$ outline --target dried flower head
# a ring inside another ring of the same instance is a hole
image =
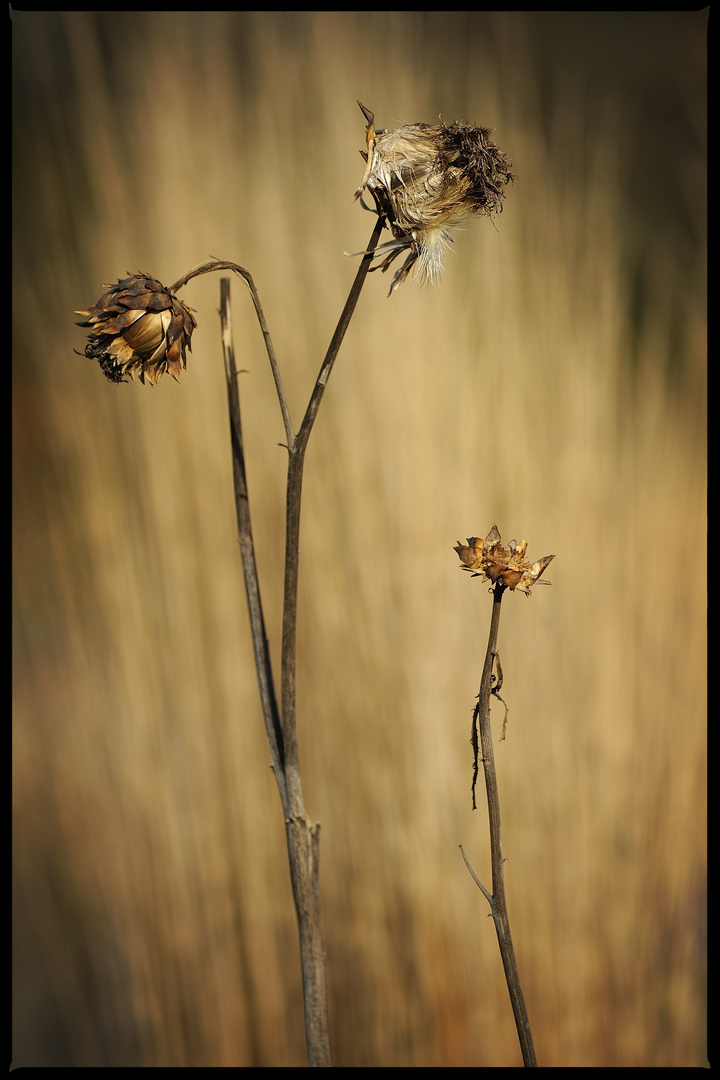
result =
[[[531,588],[536,584],[546,568],[555,556],[547,556],[532,564],[524,560],[528,542],[511,540],[507,547],[503,546],[497,526],[493,526],[485,540],[475,537],[468,538],[466,546],[459,541],[454,548],[462,563],[462,569],[491,582],[495,585],[499,583],[513,591],[517,589],[529,596]]]
[[[84,355],[97,360],[104,374],[111,382],[124,382],[127,374],[133,379],[137,373],[141,382],[155,385],[166,371],[176,378],[186,366],[186,349],[191,348],[190,341],[196,322],[190,309],[157,280],[144,274],[135,274],[121,280],[115,286],[105,286],[109,289],[90,310],[75,312],[85,319],[76,325],[90,328]]]
[[[377,248],[375,256],[384,260],[374,268],[385,270],[402,251],[407,251],[407,258],[392,280],[390,292],[405,280],[412,267],[417,265],[426,283],[436,283],[443,268],[443,256],[453,239],[453,231],[467,215],[489,215],[501,213],[506,185],[514,179],[510,162],[489,138],[492,130],[459,122],[436,125],[418,123],[391,130],[375,130],[373,113],[358,102],[367,122],[367,151],[360,151],[367,164],[362,182],[354,197],[358,200],[367,189],[372,194],[378,211],[395,238]]]

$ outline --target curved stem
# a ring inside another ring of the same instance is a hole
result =
[[[171,286],[169,292],[174,293],[195,277],[218,270],[228,269],[239,275],[246,283],[250,291],[264,340],[276,387],[285,429],[288,448],[294,446],[295,436],[274,347],[256,287],[249,271],[234,262],[219,260],[211,260],[195,267]]]

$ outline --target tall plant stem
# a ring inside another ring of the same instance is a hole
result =
[[[325,388],[363,287],[383,225],[379,216],[318,376],[300,430],[294,432],[271,339],[251,275],[236,264],[215,262],[201,265],[173,286],[173,291],[195,275],[226,267],[241,275],[250,289],[274,376],[287,437],[288,463],[286,506],[286,543],[281,668],[281,711],[278,710],[253,545],[246,478],[239,395],[231,329],[228,280],[221,283],[221,315],[233,454],[233,470],[238,527],[261,702],[272,762],[282,804],[293,893],[300,941],[308,1063],[309,1067],[331,1067],[324,949],[320,917],[319,878],[319,824],[312,823],[305,811],[302,791],[296,727],[296,642],[300,515],[304,462],[308,441]]]
[[[496,659],[502,597],[506,586],[499,582],[494,586],[491,624],[478,699],[473,720],[473,741],[479,729],[479,743],[484,772],[487,798],[491,848],[492,895],[481,883],[474,873],[461,846],[462,856],[474,880],[490,904],[523,1058],[525,1067],[537,1067],[530,1027],[510,930],[505,891],[499,794],[495,765],[490,717],[490,704],[493,687],[493,667]]]
[[[305,811],[301,784],[296,727],[296,645],[300,523],[303,474],[307,444],[328,379],[353,314],[373,256],[368,253],[362,261],[321,368],[303,420],[294,442],[289,447],[286,504],[286,536],[281,671],[282,726],[285,755],[285,780],[287,788],[286,831],[294,896],[298,919],[303,973],[309,1065],[330,1065],[324,949],[320,921],[319,878],[319,824],[312,824]],[[372,253],[380,234],[382,224],[379,218],[367,250]]]

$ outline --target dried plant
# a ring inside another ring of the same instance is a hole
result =
[[[236,263],[213,260],[195,267],[168,288],[145,274],[132,275],[113,286],[89,310],[76,312],[84,317],[80,325],[90,329],[84,355],[96,360],[110,382],[124,382],[126,374],[155,385],[167,370],[176,378],[185,362],[196,320],[174,294],[198,275],[228,269],[241,277],[249,288],[269,358],[285,426],[288,455],[286,542],[281,669],[281,703],[278,707],[253,544],[237,378],[231,332],[228,279],[221,281],[221,322],[229,407],[236,512],[260,696],[273,769],[283,807],[290,870],[299,932],[303,981],[308,1062],[312,1068],[331,1065],[324,949],[320,919],[319,882],[319,824],[312,822],[304,809],[296,729],[295,675],[300,511],[305,450],[327,382],[363,286],[383,223],[378,218],[320,371],[299,430],[294,430],[274,348],[258,293],[250,273]]]
[[[367,164],[364,177],[354,197],[361,200],[366,189],[372,194],[378,211],[395,238],[377,248],[375,257],[383,259],[375,269],[386,271],[401,252],[407,251],[406,259],[392,279],[390,293],[403,282],[416,264],[425,282],[432,285],[438,281],[443,269],[443,257],[453,240],[453,232],[468,215],[489,216],[501,213],[506,186],[515,178],[508,159],[489,138],[492,130],[457,121],[446,125],[410,124],[394,130],[375,129],[373,112],[358,102],[367,122],[367,151],[360,151]]]
[[[376,201],[374,228],[313,389],[300,427],[294,428],[275,352],[256,286],[249,272],[237,263],[212,260],[195,267],[168,288],[146,274],[129,275],[107,290],[91,308],[76,312],[89,333],[84,355],[97,361],[108,380],[117,384],[136,377],[155,386],[167,371],[176,379],[183,368],[196,322],[191,310],[175,294],[199,274],[227,270],[241,277],[250,291],[274,378],[285,429],[288,464],[286,499],[286,532],[280,698],[276,692],[255,557],[229,302],[229,279],[222,279],[220,314],[228,396],[236,512],[260,696],[273,769],[282,804],[301,951],[308,1064],[312,1067],[331,1065],[324,952],[319,901],[319,825],[311,821],[304,807],[296,730],[296,628],[301,496],[306,447],[327,383],[372,263],[380,252],[384,271],[402,250],[408,255],[393,279],[391,290],[405,279],[416,262],[428,283],[438,280],[443,252],[452,239],[451,231],[465,215],[499,213],[506,185],[513,177],[504,155],[488,140],[489,130],[456,123],[447,126],[411,125],[394,132],[375,131],[373,113],[361,106],[367,120],[367,171],[355,198],[368,189]],[[523,563],[519,578],[508,587],[528,590],[543,570]],[[472,550],[464,568],[488,573],[489,562]],[[394,240],[376,248],[383,228],[390,227]]]
[[[488,580],[495,584],[499,583],[513,591],[518,590],[530,596],[532,586],[537,583],[554,556],[547,556],[532,564],[524,560],[527,542],[511,540],[507,547],[503,547],[497,527],[493,528],[484,541],[476,537],[468,538],[466,547],[459,540],[454,549],[463,564],[462,569],[472,572],[472,576],[481,576],[483,580]]]
[[[124,382],[126,374],[134,379],[136,372],[141,380],[155,386],[166,371],[176,378],[186,366],[186,350],[191,348],[190,341],[197,322],[191,312],[173,293],[175,287],[168,289],[155,279],[145,274],[135,274],[121,280],[109,289],[89,310],[75,312],[85,318],[78,325],[90,328],[84,354],[98,361],[103,372],[110,382]]]
[[[476,809],[475,790],[481,759],[485,776],[491,845],[492,893],[487,890],[476,876],[461,845],[460,850],[470,873],[489,903],[495,925],[507,983],[525,1066],[537,1065],[527,1012],[519,976],[510,930],[505,892],[499,798],[490,719],[490,702],[493,695],[498,697],[503,681],[498,649],[499,622],[502,598],[506,589],[523,591],[527,596],[554,556],[547,556],[532,565],[524,560],[528,541],[512,541],[504,547],[497,526],[493,526],[484,541],[476,537],[469,538],[465,546],[459,541],[454,548],[463,564],[460,568],[493,583],[493,605],[490,631],[478,699],[473,714],[471,741],[473,752],[472,807]]]

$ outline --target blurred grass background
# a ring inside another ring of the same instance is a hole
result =
[[[273,335],[297,426],[349,287],[373,221],[351,198],[363,174],[364,123],[356,98],[375,111],[378,126],[457,119],[490,126],[519,174],[498,220],[467,223],[436,290],[409,281],[388,301],[389,276],[370,275],[314,429],[306,465],[299,614],[299,734],[307,811],[321,823],[321,883],[334,1063],[339,1066],[517,1066],[521,1060],[492,923],[457,849],[461,842],[479,877],[490,885],[485,802],[472,814],[470,726],[490,619],[488,588],[460,572],[453,543],[498,525],[505,540],[528,538],[530,559],[554,552],[550,588],[505,598],[500,643],[510,724],[497,752],[510,916],[539,1064],[547,1066],[697,1066],[706,1063],[705,984],[706,793],[705,500],[706,470],[705,13],[281,12],[13,12],[14,1065],[38,1066],[304,1066],[305,1056],[299,958],[282,823],[256,691],[235,523],[216,276],[201,277],[181,293],[199,318],[188,369],[179,384],[111,386],[85,357],[74,315],[128,270],[171,281],[210,256],[241,262],[254,275]],[[279,662],[285,461],[281,418],[249,295],[232,282],[255,539],[274,657]]]

